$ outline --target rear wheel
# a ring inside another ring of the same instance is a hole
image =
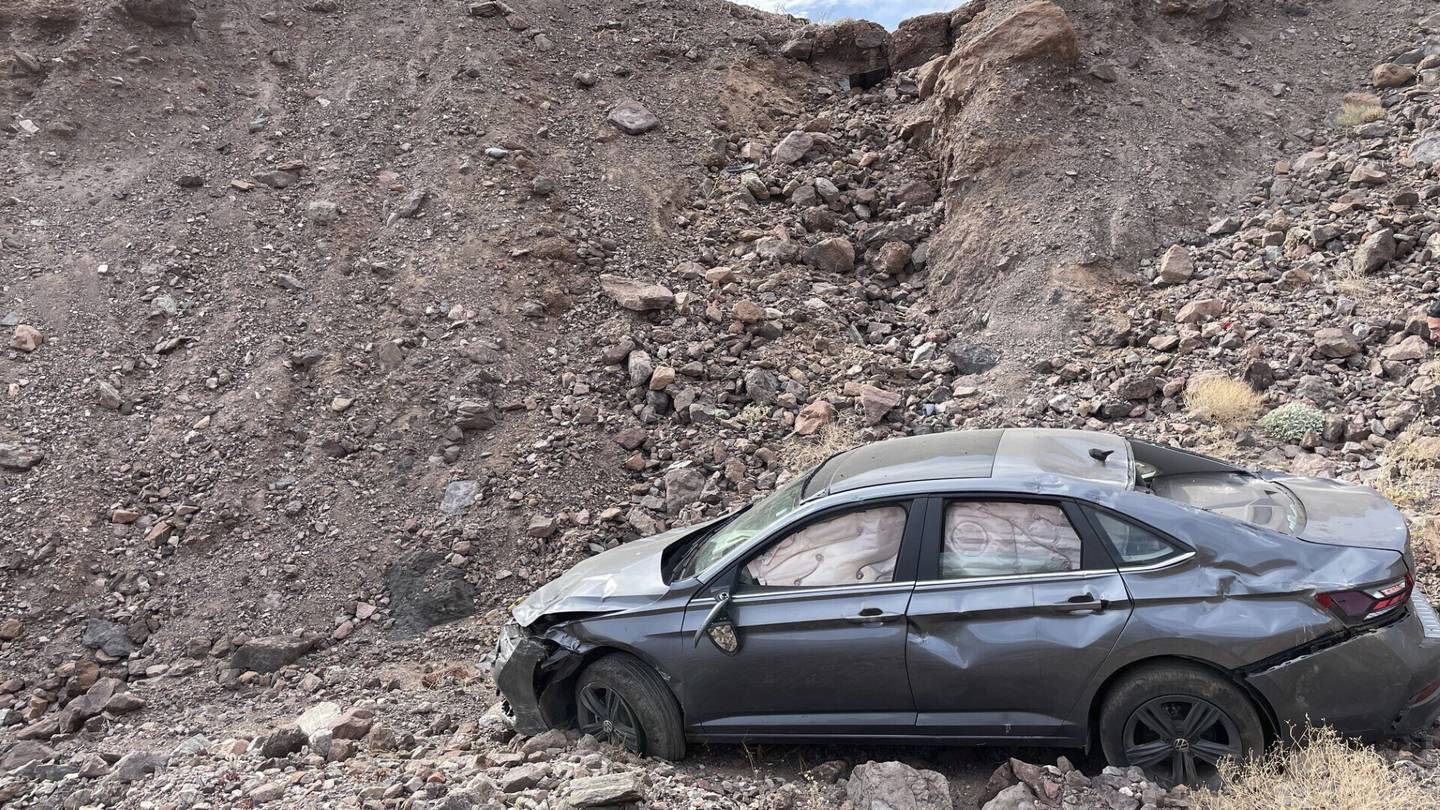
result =
[[[685,745],[682,719],[674,696],[652,668],[630,655],[616,653],[597,660],[583,671],[576,683],[576,717],[579,730],[602,741],[617,744],[639,754],[674,760],[684,757]]]
[[[1103,751],[1108,761],[1116,766],[1140,766],[1152,779],[1169,788],[1178,784],[1219,786],[1218,764],[1225,759],[1244,760],[1264,750],[1264,729],[1253,703],[1235,685],[1202,668],[1183,664],[1151,666],[1126,675],[1110,689],[1101,707],[1099,729]]]

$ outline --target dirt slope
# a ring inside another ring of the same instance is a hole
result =
[[[1319,252],[1338,263],[1383,225],[1398,233],[1402,254],[1365,303],[1434,292],[1427,218],[1381,206],[1387,188],[1327,219],[1327,208],[1359,161],[1382,161],[1408,188],[1431,180],[1410,158],[1430,78],[1385,93],[1386,132],[1337,131],[1326,120],[1376,63],[1416,43],[1409,3],[1382,15],[1353,0],[1295,3],[995,2],[946,29],[940,59],[866,89],[838,89],[851,58],[843,31],[817,39],[840,56],[794,59],[799,21],[702,0],[600,4],[313,1],[301,5],[127,0],[116,4],[0,3],[0,36],[14,53],[3,83],[8,120],[0,151],[0,317],[11,346],[0,355],[0,739],[27,729],[63,753],[167,750],[197,733],[251,765],[268,734],[315,701],[378,702],[386,724],[426,736],[415,757],[427,769],[472,750],[493,776],[520,763],[502,723],[478,716],[490,694],[474,665],[509,602],[585,555],[667,526],[692,522],[768,490],[807,459],[849,442],[937,430],[1024,423],[1110,427],[1255,457],[1330,461],[1335,472],[1371,470],[1411,421],[1426,430],[1415,369],[1374,364],[1419,327],[1372,312],[1347,321],[1358,360],[1330,364],[1307,336],[1284,328],[1276,290],[1306,328],[1334,318],[1336,278],[1297,290],[1275,284],[1304,254],[1269,255],[1330,222],[1340,231]],[[1202,370],[1249,376],[1248,340],[1276,373],[1268,404],[1304,399],[1308,375],[1340,388],[1325,435],[1285,442],[1183,418],[1186,379]],[[141,714],[93,714],[74,730],[56,727],[79,692],[113,677],[149,702]],[[167,796],[222,783],[247,796],[259,775],[219,760],[163,777]],[[402,733],[331,792],[412,783],[385,758],[405,746]],[[1160,250],[1193,242],[1196,272],[1162,291],[1148,287]],[[313,651],[270,672],[236,668],[235,648],[264,643]],[[1325,171],[1275,192],[1274,160],[1320,150]],[[1247,332],[1227,332],[1229,319],[1175,322],[1186,304],[1218,296]],[[704,762],[673,775],[683,800],[716,801]],[[760,777],[719,790],[734,807],[774,799]],[[479,617],[401,641],[419,626],[474,611]],[[1236,228],[1202,239],[1211,219],[1234,215]],[[108,800],[140,801],[121,785]]]

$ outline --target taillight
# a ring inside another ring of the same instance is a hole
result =
[[[1407,703],[1407,707],[1414,706],[1423,703],[1428,700],[1438,691],[1440,691],[1440,679],[1431,683],[1411,698]]]
[[[1321,606],[1330,610],[1347,622],[1353,623],[1370,619],[1400,607],[1408,598],[1413,585],[1413,579],[1408,573],[1403,579],[1373,588],[1328,592],[1317,594],[1316,599]]]

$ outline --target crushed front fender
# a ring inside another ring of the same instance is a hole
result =
[[[548,729],[567,727],[571,718],[571,698],[568,687],[590,647],[566,633],[558,625],[540,636],[512,621],[501,630],[490,670],[495,684],[511,714],[515,730],[526,735],[534,735]]]
[[[518,624],[510,623],[503,628],[498,642],[492,671],[493,679],[513,718],[515,729],[522,734],[535,735],[550,727],[542,712],[536,688],[540,665],[550,654],[544,642],[528,634]]]

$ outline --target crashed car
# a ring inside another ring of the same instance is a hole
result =
[[[1164,784],[1212,782],[1221,759],[1246,757],[1311,722],[1364,738],[1394,737],[1427,728],[1440,712],[1440,620],[1414,584],[1406,520],[1371,488],[1244,468],[1181,450],[1102,432],[999,428],[892,439],[835,455],[757,502],[716,520],[624,544],[582,562],[518,604],[498,643],[492,672],[521,733],[568,726],[643,754],[679,759],[689,742],[866,741],[1093,747],[1118,766],[1139,766]]]

